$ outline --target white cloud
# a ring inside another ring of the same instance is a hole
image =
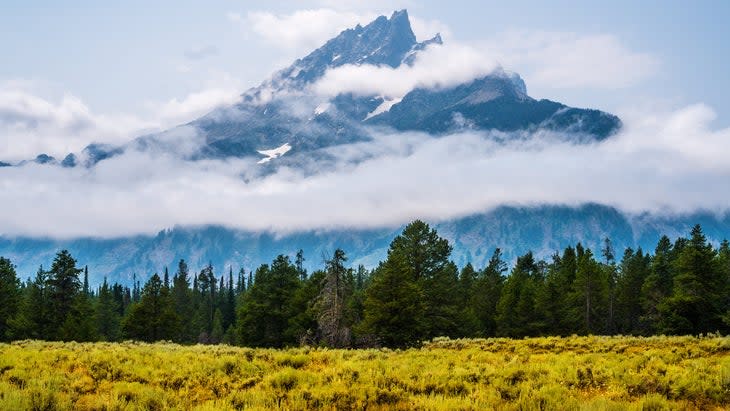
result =
[[[659,67],[659,60],[652,54],[630,50],[617,36],[609,34],[586,34],[522,30],[502,33],[481,43],[479,47],[506,67],[519,72],[533,85],[543,88],[584,88],[609,89],[629,87],[655,74]]]
[[[57,99],[42,96],[37,90],[32,90],[28,82],[15,81],[0,84],[0,161],[11,162],[30,159],[41,153],[49,154],[60,160],[68,153],[81,151],[89,143],[123,144],[142,134],[167,128],[190,121],[223,104],[231,104],[239,98],[237,88],[223,85],[232,81],[210,83],[206,89],[192,93],[180,99],[174,98],[164,102],[149,102],[142,104],[146,112],[131,114],[117,113],[113,114],[97,113],[79,98],[68,93]]]
[[[358,24],[366,24],[378,16],[371,13],[361,14],[324,8],[307,10],[299,10],[292,13],[279,15],[269,12],[262,11],[248,12],[246,19],[252,30],[271,45],[292,51],[305,52],[320,46],[328,40],[348,28],[354,27]]]
[[[431,46],[419,53],[413,66],[402,65],[395,69],[388,66],[356,65],[347,65],[328,70],[323,77],[313,87],[315,92],[327,95],[336,95],[343,92],[351,92],[366,95],[381,95],[393,97],[400,97],[416,87],[432,88],[453,86],[490,73],[497,67],[496,61],[488,57],[473,47],[452,43],[441,46]]]
[[[132,116],[95,114],[78,97],[66,93],[58,102],[43,98],[19,88],[3,87],[0,91],[0,152],[4,161],[14,161],[31,158],[42,153],[59,156],[78,150],[93,140],[112,143],[121,143],[127,139],[130,132],[144,129],[153,125]]]
[[[131,152],[100,163],[93,169],[63,169],[33,164],[18,168],[0,169],[0,189],[5,200],[0,205],[0,233],[67,237],[90,235],[105,237],[153,232],[176,225],[219,224],[237,228],[283,232],[294,230],[342,227],[374,227],[400,224],[416,217],[439,220],[485,211],[500,205],[573,204],[596,202],[615,206],[629,212],[687,212],[699,209],[728,210],[729,199],[730,159],[726,154],[730,138],[730,129],[712,130],[709,125],[714,113],[707,107],[699,104],[668,113],[647,113],[628,120],[623,132],[600,144],[576,145],[542,132],[501,145],[479,133],[466,133],[437,138],[412,133],[380,136],[373,142],[332,148],[327,151],[335,157],[335,165],[312,174],[284,168],[264,178],[250,179],[256,174],[258,158],[217,161],[184,162],[173,156],[157,152]],[[297,154],[294,146],[288,156]]]
[[[159,122],[161,127],[168,127],[195,119],[209,112],[216,107],[223,105],[232,104],[240,99],[239,94],[236,89],[222,88],[210,88],[198,92],[194,92],[181,99],[174,98],[162,103],[148,103],[147,106],[155,115]]]
[[[422,41],[433,38],[435,35],[440,33],[447,43],[452,34],[450,27],[444,23],[438,20],[425,20],[416,16],[408,15],[411,22],[412,29],[418,41]]]

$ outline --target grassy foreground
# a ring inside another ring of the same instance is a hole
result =
[[[422,348],[405,350],[340,350],[305,348],[282,350],[241,348],[225,346],[181,346],[172,344],[112,343],[53,343],[34,341],[0,344],[0,410],[49,409],[128,410],[194,409],[203,410],[254,409],[435,409],[596,410],[727,409],[730,399],[730,337],[642,337],[558,337],[517,340],[503,339],[469,340],[438,339]]]

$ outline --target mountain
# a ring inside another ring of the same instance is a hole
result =
[[[399,97],[342,93],[329,97],[316,94],[312,88],[328,71],[348,65],[368,65],[398,68],[419,64],[418,55],[429,48],[444,46],[440,34],[419,43],[412,30],[407,10],[393,12],[390,19],[382,15],[367,25],[345,30],[319,48],[278,72],[258,86],[243,93],[238,103],[219,108],[196,120],[168,131],[142,136],[122,146],[91,144],[80,153],[69,154],[61,164],[67,167],[81,165],[90,166],[131,149],[173,151],[193,133],[203,136],[203,142],[191,152],[182,155],[189,160],[237,157],[261,157],[260,151],[276,149],[286,144],[291,148],[286,157],[301,155],[318,156],[317,151],[328,147],[370,140],[373,130],[385,128],[400,131],[416,131],[439,135],[465,129],[511,131],[543,129],[558,131],[591,140],[605,139],[621,127],[621,122],[616,116],[596,110],[574,108],[548,100],[536,100],[528,95],[525,83],[518,75],[499,68],[471,81],[449,87],[432,89],[418,88]]]
[[[193,271],[212,263],[218,275],[232,269],[237,273],[239,269],[253,270],[261,264],[271,262],[279,253],[294,257],[299,248],[304,251],[305,265],[310,271],[322,267],[325,256],[331,255],[337,247],[344,249],[348,256],[348,264],[374,267],[386,257],[389,244],[402,230],[401,226],[366,230],[325,230],[301,232],[282,236],[266,232],[251,232],[220,227],[189,228],[178,227],[162,231],[156,235],[111,239],[84,238],[71,240],[0,237],[0,254],[17,264],[20,277],[24,279],[33,276],[41,264],[48,267],[57,251],[66,247],[81,264],[88,264],[93,284],[99,284],[103,278],[129,284],[134,273],[143,279],[167,267],[173,271],[180,259],[185,259]],[[453,260],[461,266],[470,261],[476,268],[485,267],[495,247],[501,247],[508,262],[531,249],[538,258],[549,258],[556,251],[579,242],[598,252],[605,237],[610,238],[616,250],[641,247],[652,253],[662,233],[674,238],[688,235],[694,224],[701,223],[705,234],[716,242],[730,235],[730,214],[719,217],[707,212],[670,217],[647,215],[627,216],[610,207],[588,203],[580,207],[546,206],[523,208],[505,207],[449,221],[431,223],[454,247]]]

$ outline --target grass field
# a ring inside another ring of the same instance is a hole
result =
[[[438,339],[418,349],[400,350],[377,349],[345,350],[298,348],[285,350],[255,349],[221,346],[181,346],[172,344],[110,343],[57,343],[26,341],[0,345],[0,410],[147,410],[178,409],[218,410],[259,409],[408,409],[480,410],[484,409],[525,410],[726,409],[730,403],[730,337],[591,337],[465,340]]]

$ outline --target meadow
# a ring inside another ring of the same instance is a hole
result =
[[[170,343],[75,343],[23,341],[0,345],[0,410],[157,410],[170,409],[217,410],[267,409],[448,410],[605,410],[726,409],[730,403],[730,337],[710,336],[700,337],[555,337],[520,339],[436,339],[420,347],[403,350],[380,349],[344,350],[319,348],[255,349],[216,345],[183,346]]]

